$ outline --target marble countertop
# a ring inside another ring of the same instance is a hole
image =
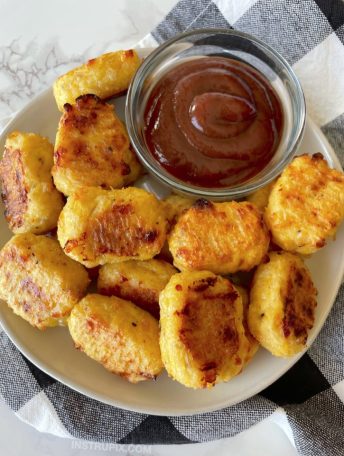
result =
[[[0,34],[0,120],[3,125],[7,117],[20,109],[42,90],[50,85],[58,75],[88,59],[108,51],[131,47],[148,33],[164,16],[174,4],[175,0],[115,0],[101,0],[98,8],[94,7],[97,3],[90,0],[75,0],[71,2],[64,0],[45,2],[41,0],[32,0],[28,2],[17,0],[0,0],[1,23]]]
[[[90,0],[56,1],[33,0],[26,2],[15,0],[0,0],[0,15],[1,19],[0,38],[0,127],[4,125],[10,116],[19,110],[42,90],[50,85],[57,76],[83,61],[107,51],[133,46],[141,39],[161,20],[174,4],[176,0],[103,0],[96,2]],[[175,455],[177,446],[162,447],[158,446],[132,448],[107,444],[95,444],[69,439],[63,439],[39,432],[27,424],[20,421],[0,398],[0,454],[8,456],[58,455],[71,456],[86,454],[98,455],[106,453],[113,454],[132,454]],[[216,454],[218,456],[230,454],[251,455],[270,455],[289,456],[297,454],[292,441],[291,432],[288,436],[281,427],[283,417],[278,412],[249,430],[242,433],[233,438],[204,444],[178,446],[178,454],[196,455]]]

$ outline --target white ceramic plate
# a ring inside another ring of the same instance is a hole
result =
[[[100,365],[75,349],[66,328],[53,328],[42,332],[32,327],[22,319],[14,315],[4,302],[0,304],[0,320],[4,329],[13,342],[24,355],[43,371],[72,388],[94,399],[125,409],[157,415],[186,415],[215,410],[237,403],[254,395],[270,385],[291,367],[302,355],[289,359],[278,358],[261,349],[242,374],[225,384],[220,384],[210,390],[191,390],[168,378],[165,372],[156,382],[142,382],[137,385],[132,385],[123,379],[108,372]],[[333,303],[342,279],[344,268],[344,226],[341,226],[335,242],[331,242],[323,249],[307,261],[315,284],[319,291],[315,325],[309,336],[309,345],[313,342],[324,323]],[[36,98],[9,123],[0,139],[0,149],[2,152],[6,135],[13,130],[33,132],[49,137],[54,143],[59,116],[52,91],[49,89]],[[331,166],[340,168],[339,162],[332,149],[319,129],[308,118],[305,134],[299,153],[311,153],[320,152],[325,155]],[[166,194],[166,190],[162,189],[158,183],[146,178],[141,182],[141,186],[154,192],[160,196]],[[0,243],[1,247],[10,239],[11,235],[4,218],[0,216]],[[119,115],[124,118],[124,97],[116,101],[116,108]]]

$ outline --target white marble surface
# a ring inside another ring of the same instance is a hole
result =
[[[53,82],[56,76],[79,63],[100,53],[121,48],[131,47],[155,26],[174,4],[175,0],[80,0],[49,0],[0,0],[0,128],[15,111],[19,110],[38,93]],[[113,454],[192,455],[215,454],[219,456],[231,454],[245,456],[273,455],[286,456],[296,455],[289,426],[283,413],[279,412],[247,431],[233,438],[206,444],[143,448],[121,447],[113,445],[99,445],[64,439],[41,433],[18,419],[0,398],[0,454],[6,456],[60,455],[71,456],[88,454],[99,455],[106,453]]]
[[[176,0],[101,0],[97,2],[90,0],[55,0],[51,1],[37,0],[22,1],[18,0],[0,0],[0,15],[1,19],[0,36],[0,121],[9,116],[22,107],[43,89],[51,84],[58,75],[84,61],[101,53],[132,46],[151,30],[164,16],[174,4]]]

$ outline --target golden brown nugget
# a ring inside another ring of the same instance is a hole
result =
[[[247,341],[242,321],[243,317],[243,310],[241,297],[229,280],[206,271],[182,272],[173,276],[160,296],[160,344],[162,359],[169,376],[188,387],[195,388],[206,388],[211,387],[217,383],[227,381],[241,372],[247,353]]]
[[[51,175],[51,169],[53,165],[53,147],[46,138],[36,134],[14,131],[6,139],[4,154],[0,163],[0,176],[2,191],[2,199],[5,206],[5,216],[11,230],[15,233],[31,232],[37,234],[46,232],[56,227],[58,217],[64,203],[62,195],[55,189]]]
[[[53,86],[53,90],[56,102],[61,112],[65,103],[73,104],[80,95],[90,94],[94,94],[103,99],[108,99],[127,90],[132,78],[141,62],[135,50],[122,50],[120,51],[107,53],[95,58],[59,77],[55,82]]]
[[[132,302],[141,308],[147,311],[156,318],[159,319],[159,297],[160,293],[164,288],[172,275],[178,272],[172,265],[164,261],[155,259],[144,261],[137,261],[133,260],[119,263],[106,264],[100,268],[97,287],[100,294],[109,296],[113,295]]]
[[[155,378],[160,374],[163,368],[159,345],[159,329],[158,322],[148,313],[128,301],[115,297],[108,297],[95,294],[89,294],[74,307],[68,321],[69,330],[76,347],[94,360],[99,362],[108,370],[125,378],[132,383]]]
[[[64,113],[60,120],[55,145],[53,175],[55,184],[59,190],[68,196],[79,187],[86,186],[100,186],[104,188],[119,188],[134,181],[140,173],[141,168],[133,152],[130,148],[128,135],[123,124],[115,114],[113,106],[102,101],[94,95],[85,95],[78,98],[74,105],[66,104]]]
[[[250,295],[250,304],[248,314],[248,320],[250,331],[263,347],[270,351],[274,356],[288,357],[296,354],[305,348],[309,330],[313,327],[317,293],[308,270],[299,256],[286,252],[271,252],[267,263],[262,264],[256,269]]]
[[[191,208],[181,215],[169,236],[169,247],[174,259],[174,265],[181,270],[208,270],[220,274],[225,274],[249,270],[260,263],[268,250],[269,242],[269,235],[261,213],[253,204],[246,202],[237,202],[213,203],[202,199],[196,201]]]
[[[250,331],[248,324],[249,297],[249,294],[247,290],[241,286],[235,285],[235,288],[239,294],[242,300],[243,308],[243,324],[246,338],[248,342],[248,346],[247,351],[245,358],[245,363],[248,363],[255,355],[259,348],[259,343],[255,337],[254,337]]]
[[[153,195],[144,190],[134,187],[118,190],[105,190],[95,187],[85,187],[78,190],[70,196],[60,216],[58,223],[58,239],[66,254],[88,267],[134,259],[139,260],[149,260],[159,253],[165,241],[167,223],[161,202]]]
[[[276,179],[275,179],[267,185],[257,190],[251,194],[247,197],[247,201],[248,201],[254,204],[262,211],[264,211],[268,204],[270,194],[275,183],[276,183]]]
[[[265,214],[266,222],[272,234],[273,242],[285,250],[306,255],[314,253],[326,244],[326,240],[334,236],[337,229],[344,217],[344,173],[330,168],[321,154],[303,155],[295,158],[289,166],[285,169],[272,190]]]
[[[18,315],[37,328],[42,329],[64,324],[73,307],[84,295],[89,282],[87,273],[84,267],[67,257],[56,240],[43,236],[39,236],[29,233],[15,235],[3,248],[0,254],[0,298],[7,302],[10,308]]]

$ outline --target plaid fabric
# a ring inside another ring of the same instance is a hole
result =
[[[47,424],[39,429],[65,436],[71,436],[94,441],[140,444],[201,442],[233,436],[251,427],[278,410],[284,414],[292,430],[295,443],[300,454],[309,455],[344,455],[344,316],[344,287],[342,287],[332,311],[323,329],[311,348],[292,369],[262,393],[239,404],[216,412],[186,417],[156,417],[117,409],[80,395],[41,372],[19,353],[4,333],[0,331],[0,393],[13,410],[21,417],[37,426],[40,413],[48,414]],[[274,47],[289,60],[302,82],[310,115],[320,126],[344,165],[344,3],[339,0],[231,0],[181,0],[158,26],[142,41],[141,45],[156,45],[182,31],[203,27],[215,27],[232,28],[251,33]]]

